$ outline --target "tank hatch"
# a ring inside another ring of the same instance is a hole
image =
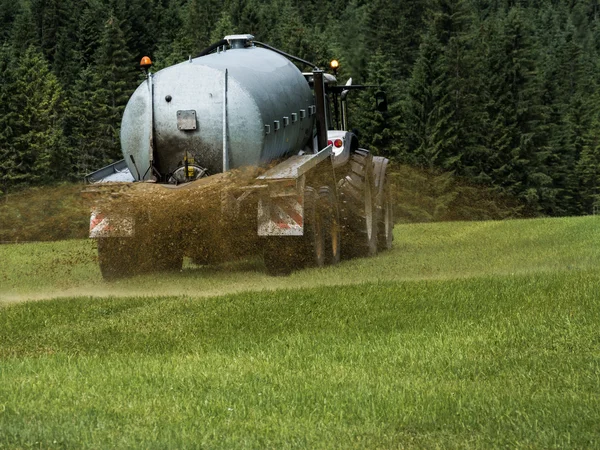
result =
[[[232,49],[246,48],[252,45],[252,41],[254,40],[254,36],[249,34],[239,34],[237,35],[231,35],[225,36],[224,40],[226,40],[229,44]]]

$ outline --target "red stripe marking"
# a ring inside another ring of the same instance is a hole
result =
[[[98,224],[103,221],[105,217],[103,214],[99,213],[97,213],[93,218],[91,221],[90,226],[90,230],[93,230]]]
[[[303,226],[303,216],[299,214],[295,211],[295,209],[290,210],[286,209],[285,211],[292,219],[295,222],[300,226]]]
[[[294,209],[294,204],[287,204],[282,206],[282,208],[292,219],[295,222],[300,226],[302,227],[303,225],[303,216],[297,212],[295,208]],[[302,197],[298,197],[297,201],[301,206],[302,204]]]

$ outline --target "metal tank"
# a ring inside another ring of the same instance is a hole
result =
[[[251,35],[227,37],[232,48],[169,67],[149,76],[147,81],[140,85],[129,101],[123,116],[121,131],[122,151],[131,172],[137,180],[147,180],[155,175],[161,180],[182,181],[192,173],[194,177],[213,174],[244,166],[257,166],[299,151],[312,144],[315,110],[313,93],[301,72],[286,58],[270,50],[256,47],[251,44]]]

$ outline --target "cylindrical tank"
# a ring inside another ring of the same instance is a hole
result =
[[[210,175],[223,171],[223,151],[227,147],[229,169],[245,166],[257,166],[299,151],[312,141],[314,129],[314,99],[311,89],[301,72],[286,58],[270,50],[251,46],[244,48],[235,48],[195,59],[161,70],[139,86],[129,101],[123,116],[121,132],[122,151],[132,173],[140,175],[135,178],[148,179],[152,174],[149,168],[150,158],[154,158],[154,166],[165,179],[177,169],[185,165],[184,158],[206,169]]]

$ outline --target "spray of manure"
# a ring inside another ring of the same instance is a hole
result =
[[[189,183],[175,186],[146,183],[103,185],[95,185],[87,191],[95,191],[95,205],[106,217],[134,219],[134,235],[130,238],[99,238],[101,266],[105,257],[107,264],[117,264],[125,270],[135,266],[137,274],[154,270],[168,270],[180,267],[183,255],[188,256],[197,264],[213,264],[262,252],[262,242],[257,236],[257,218],[256,201],[249,200],[242,202],[236,201],[247,187],[256,184],[256,177],[266,170],[259,168],[245,168],[211,176]]]

